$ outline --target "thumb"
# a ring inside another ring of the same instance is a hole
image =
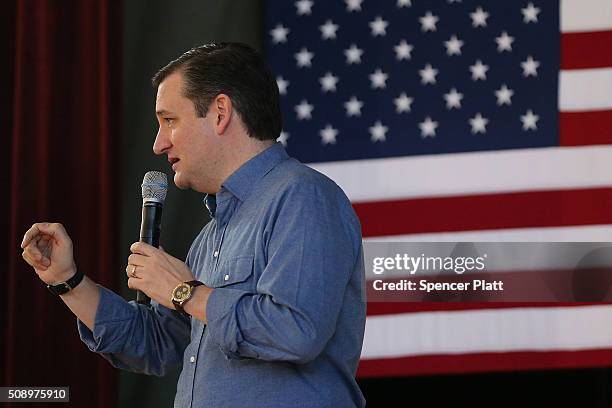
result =
[[[37,226],[38,230],[43,233],[52,237],[53,238],[60,238],[61,235],[65,233],[65,230],[64,230],[62,225],[58,223],[38,223]]]
[[[57,225],[61,224],[55,224],[44,222],[41,223],[33,224],[31,228],[26,231],[21,244],[21,248],[25,248],[31,241],[35,239],[37,240],[41,238],[41,236],[45,235],[52,239],[54,239],[58,231]]]
[[[159,248],[162,252],[163,255],[170,264],[177,266],[184,263],[181,260],[171,255],[164,251],[162,247],[160,245],[160,248]]]
[[[165,259],[171,262],[172,262],[173,257],[167,253],[163,247],[163,246],[160,245],[158,248]]]

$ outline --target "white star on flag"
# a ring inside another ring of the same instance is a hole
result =
[[[486,20],[489,16],[489,13],[485,11],[480,7],[478,7],[474,12],[470,13],[470,16],[472,20],[472,23],[473,27],[479,27],[479,26],[483,27],[487,26]]]
[[[461,101],[463,98],[463,94],[458,92],[455,88],[452,88],[449,93],[445,94],[444,93],[444,98],[446,101],[446,105],[447,109],[457,108],[457,109],[461,108]]]
[[[394,50],[396,54],[396,59],[398,60],[411,59],[411,53],[414,48],[413,45],[407,43],[406,40],[402,39],[398,45],[394,46]]]
[[[500,36],[495,38],[495,40],[498,46],[497,49],[498,52],[508,51],[512,51],[512,44],[514,41],[514,37],[509,36],[507,32],[504,31]]]
[[[409,7],[411,7],[411,0],[398,0],[396,4],[398,8]]]
[[[354,44],[351,44],[350,48],[344,50],[344,53],[346,57],[346,63],[349,64],[357,64],[361,63],[361,55],[363,54],[363,50],[359,48]]]
[[[285,146],[287,146],[287,139],[289,138],[290,134],[284,131],[281,131],[281,132],[278,138],[277,137],[277,141],[281,143]]]
[[[300,0],[295,2],[295,5],[297,10],[297,14],[300,15],[310,15],[312,11],[311,10],[312,7],[314,3],[310,0]]]
[[[280,76],[279,75],[276,79],[278,88],[279,88],[279,94],[282,95],[286,95],[287,91],[287,87],[289,86],[289,81]]]
[[[346,10],[350,12],[355,11],[361,11],[361,4],[363,0],[345,0],[346,6]]]
[[[424,121],[419,123],[419,127],[421,131],[421,137],[425,138],[426,137],[434,137],[436,134],[436,129],[438,126],[438,122],[434,121],[428,116],[427,116]]]
[[[331,125],[327,124],[325,128],[320,130],[319,135],[320,133],[322,144],[326,145],[327,144],[336,144],[336,137],[338,133],[339,133],[337,129],[334,129]]]
[[[295,109],[297,116],[298,120],[311,119],[314,106],[310,104],[305,100],[301,100],[300,104],[296,105],[294,109]]]
[[[537,126],[536,124],[539,119],[539,116],[534,114],[531,109],[527,111],[525,115],[521,115],[521,119],[523,130],[526,131],[530,129],[535,130],[537,130]]]
[[[398,97],[394,99],[394,103],[396,107],[396,112],[399,114],[405,112],[410,112],[411,110],[411,105],[414,99],[415,98],[409,97],[407,96],[405,92],[402,92],[399,97]]]
[[[274,44],[283,43],[287,42],[287,36],[290,31],[289,29],[285,27],[281,24],[278,24],[275,28],[270,31],[270,35],[272,36],[272,40]]]
[[[483,117],[480,113],[477,113],[475,117],[470,119],[468,119],[472,129],[471,130],[472,134],[481,133],[486,133],[486,126],[488,123],[488,119]]]
[[[353,96],[350,100],[344,103],[345,108],[346,110],[346,114],[348,117],[355,116],[361,116],[361,108],[363,107],[364,103],[360,101],[355,97]]]
[[[429,83],[431,84],[435,84],[436,82],[436,75],[437,75],[439,71],[431,66],[432,65],[428,64],[421,70],[419,70],[419,74],[421,77],[421,83],[424,85]]]
[[[375,20],[370,22],[369,25],[371,29],[371,32],[372,36],[382,36],[386,35],[386,28],[389,24],[388,22],[384,20],[379,16],[377,16]]]
[[[525,77],[532,76],[537,77],[537,69],[540,65],[540,63],[532,58],[532,56],[528,56],[527,60],[523,62],[521,62],[521,66],[523,69],[523,76]]]
[[[509,89],[504,83],[500,89],[495,91],[495,93],[497,100],[497,105],[501,106],[506,104],[510,106],[511,104],[511,98],[514,94],[514,90]]]
[[[427,11],[425,15],[425,16],[420,17],[419,20],[421,24],[421,31],[425,32],[430,31],[436,31],[436,24],[439,20],[439,17],[438,17],[434,15],[429,11]]]
[[[461,47],[463,46],[464,42],[456,37],[456,35],[454,35],[447,41],[445,41],[445,44],[447,51],[446,51],[448,56],[457,55],[461,55]]]
[[[540,8],[534,7],[533,3],[529,3],[527,7],[520,10],[523,15],[523,22],[527,24],[527,23],[532,22],[537,23],[538,21],[538,17],[537,17],[540,12]]]
[[[374,73],[369,75],[369,78],[371,82],[371,85],[372,89],[377,89],[386,88],[386,81],[388,78],[388,74],[385,73],[379,68],[378,67]]]
[[[299,53],[294,54],[297,62],[297,66],[300,68],[306,67],[310,67],[312,64],[311,60],[314,56],[314,53],[310,52],[307,48],[302,48]]]
[[[488,71],[489,67],[488,65],[484,65],[481,60],[477,60],[475,64],[470,66],[469,68],[472,74],[472,79],[473,81],[482,80],[486,80],[486,72]]]
[[[369,128],[369,132],[371,135],[371,140],[372,142],[381,141],[385,141],[386,139],[386,134],[388,130],[388,127],[382,125],[381,121],[376,121],[374,125],[375,126],[373,126]]]
[[[324,76],[319,79],[321,86],[322,91],[325,92],[331,92],[329,91],[335,92],[336,90],[336,85],[339,79],[330,72],[327,72]]]
[[[333,23],[331,20],[327,20],[323,25],[319,26],[319,28],[321,32],[321,37],[323,40],[332,39],[336,39],[336,31],[337,31],[339,27],[338,25]]]

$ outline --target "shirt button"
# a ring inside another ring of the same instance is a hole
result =
[[[191,356],[190,358],[190,362],[193,363],[195,363],[196,359],[196,358],[195,356]]]
[[[229,274],[227,274],[224,276],[224,280],[227,281],[228,281],[230,277]]]
[[[213,254],[213,258],[214,256],[215,258],[218,257],[219,253],[218,249],[217,251],[216,249]]]

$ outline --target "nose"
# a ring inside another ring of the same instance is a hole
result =
[[[153,150],[156,155],[161,155],[165,153],[171,146],[170,138],[168,137],[167,132],[164,132],[162,126],[160,126],[155,141],[153,145]]]

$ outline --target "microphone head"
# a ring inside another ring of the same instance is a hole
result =
[[[165,173],[157,171],[148,171],[144,176],[142,186],[142,196],[143,202],[157,202],[163,204],[166,196],[168,186],[167,177]]]

